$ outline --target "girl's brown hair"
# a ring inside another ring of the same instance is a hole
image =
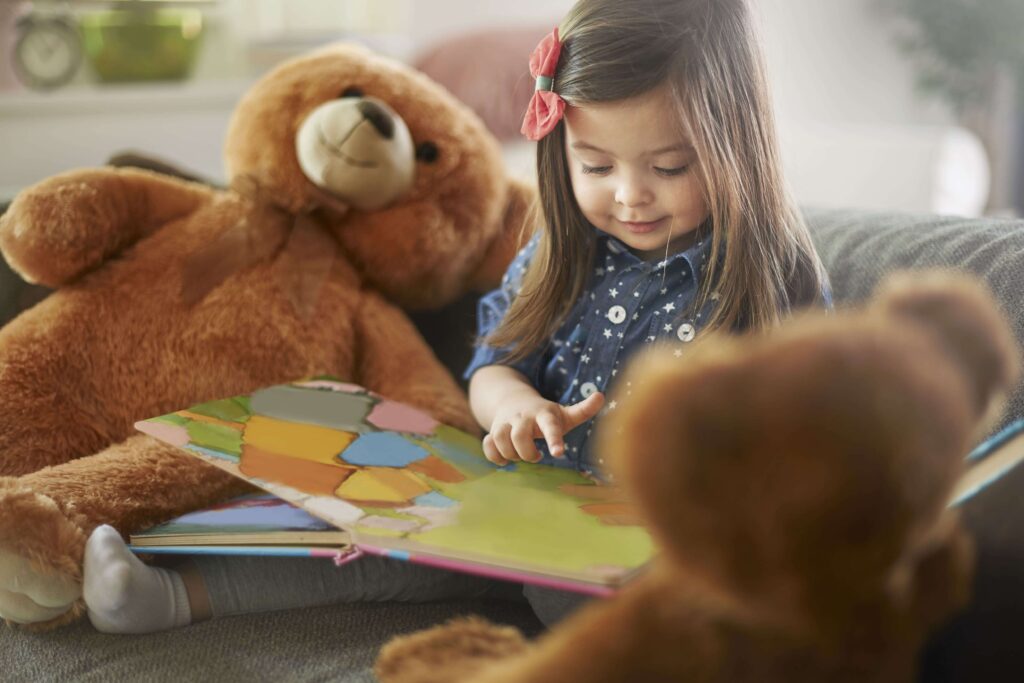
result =
[[[746,0],[579,0],[563,21],[559,31],[563,46],[552,88],[571,106],[628,99],[666,85],[678,107],[680,133],[694,146],[699,160],[692,172],[699,173],[708,205],[713,256],[696,297],[698,309],[716,291],[720,299],[704,329],[761,329],[778,323],[789,310],[820,300],[824,273],[806,227],[783,182],[773,115],[760,48]],[[523,277],[522,286],[499,327],[485,340],[489,345],[508,349],[515,360],[546,344],[585,289],[592,267],[597,234],[577,205],[571,185],[563,121],[538,144],[537,157],[540,203],[545,225],[534,258]]]

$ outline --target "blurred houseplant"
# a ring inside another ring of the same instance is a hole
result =
[[[894,35],[899,45],[911,58],[916,68],[917,82],[922,91],[943,98],[951,105],[963,124],[975,131],[983,140],[993,164],[993,189],[990,208],[997,211],[1014,209],[1024,214],[1024,100],[1024,0],[875,0],[881,9],[894,20]]]

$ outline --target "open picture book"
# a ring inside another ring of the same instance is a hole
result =
[[[253,484],[347,533],[349,547],[340,553],[382,555],[465,572],[595,594],[608,593],[641,569],[654,554],[654,544],[616,488],[598,483],[573,469],[518,462],[499,467],[485,459],[478,438],[441,424],[419,410],[383,398],[357,386],[327,379],[274,386],[248,395],[210,402],[136,423],[138,430],[178,447]]]
[[[178,447],[253,484],[309,514],[305,517],[326,522],[319,532],[326,543],[276,541],[225,534],[169,543],[159,539],[160,527],[132,537],[133,549],[143,552],[206,552],[222,554],[288,554],[333,556],[338,563],[365,554],[382,555],[465,572],[595,594],[610,592],[641,570],[656,548],[632,509],[616,488],[598,483],[571,469],[519,462],[498,467],[485,459],[478,438],[441,424],[421,411],[383,398],[363,388],[329,379],[278,385],[248,395],[214,401],[136,423],[138,430]],[[967,455],[968,468],[955,487],[949,505],[961,505],[1024,459],[1024,421],[1016,422]],[[218,512],[217,507],[173,520],[169,527],[195,526],[196,517]],[[269,524],[281,531],[297,531],[281,522]],[[335,529],[335,537],[322,536],[325,529]],[[253,520],[253,511],[235,513]]]

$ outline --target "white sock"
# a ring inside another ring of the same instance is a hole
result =
[[[127,547],[116,530],[108,525],[101,525],[94,530],[87,541],[84,564],[83,595],[90,621],[99,631],[107,633],[148,633],[191,624],[191,612],[184,583],[177,572],[144,564]]]

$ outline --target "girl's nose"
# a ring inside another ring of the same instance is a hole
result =
[[[633,177],[624,177],[616,187],[615,196],[615,202],[627,207],[641,206],[647,204],[653,199],[653,195],[644,183]]]

